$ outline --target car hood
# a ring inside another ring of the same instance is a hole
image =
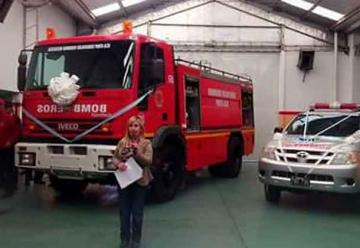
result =
[[[327,151],[335,149],[344,149],[350,145],[346,142],[346,138],[342,137],[331,137],[319,136],[315,138],[309,137],[304,138],[303,136],[297,135],[275,134],[273,139],[268,144],[268,146],[272,146],[278,148],[286,149],[305,150],[315,150],[313,151],[325,150]]]

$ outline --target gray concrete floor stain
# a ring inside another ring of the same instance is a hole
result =
[[[265,202],[263,194],[263,186],[257,181],[255,165],[245,165],[239,178],[233,179],[212,178],[206,173],[197,178],[190,178],[187,187],[179,193],[174,201],[163,204],[148,203],[145,212],[143,248],[223,248],[246,248],[297,247],[335,248],[348,246],[357,247],[360,241],[360,227],[359,223],[360,211],[360,196],[322,195],[324,194],[300,195],[285,193],[279,205],[272,205]],[[0,200],[0,246],[5,248],[74,247],[100,248],[107,247],[119,247],[119,219],[117,207],[113,200],[108,201],[102,197],[106,189],[92,185],[87,190],[83,198],[74,200],[58,198],[50,187],[42,185],[26,188],[21,187],[14,196]]]

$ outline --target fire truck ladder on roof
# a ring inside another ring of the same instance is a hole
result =
[[[198,68],[203,71],[215,74],[220,75],[224,77],[228,77],[237,80],[243,80],[249,83],[252,83],[252,81],[251,77],[243,75],[239,75],[231,73],[218,69],[212,67],[199,63],[193,61],[193,62],[181,59],[182,58],[178,58],[174,60],[179,64],[184,64],[193,67]]]

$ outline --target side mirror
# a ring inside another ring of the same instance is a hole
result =
[[[17,79],[17,86],[19,91],[23,91],[25,87],[26,79],[26,75],[27,69],[26,64],[27,66],[27,56],[25,53],[21,53],[18,58],[18,65],[17,74],[18,72]]]
[[[153,59],[150,64],[150,76],[152,84],[155,85],[164,82],[164,60],[162,59]]]
[[[273,133],[282,133],[283,132],[283,128],[281,127],[275,127]]]

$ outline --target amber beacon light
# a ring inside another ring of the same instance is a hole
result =
[[[56,37],[56,33],[54,28],[46,28],[46,35],[47,39],[52,39]]]
[[[130,33],[132,33],[133,25],[131,21],[129,20],[125,20],[123,23],[123,29],[124,33],[132,34]]]

